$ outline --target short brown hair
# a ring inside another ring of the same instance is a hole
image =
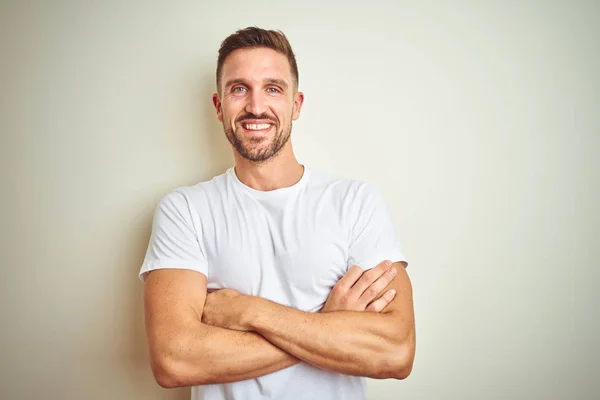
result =
[[[218,58],[216,74],[216,80],[218,91],[222,91],[220,83],[223,65],[227,57],[234,51],[240,49],[247,49],[264,47],[272,49],[285,56],[289,62],[295,87],[298,88],[299,78],[298,69],[294,53],[290,44],[283,32],[274,30],[267,30],[256,27],[247,27],[247,28],[239,30],[225,39],[221,44],[218,54]]]

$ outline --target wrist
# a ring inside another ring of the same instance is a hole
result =
[[[267,309],[270,302],[267,300],[260,297],[254,296],[247,296],[244,302],[244,307],[243,312],[241,316],[240,321],[245,328],[250,331],[259,332],[261,323],[261,319],[263,319],[264,315],[264,311]]]
[[[239,323],[246,331],[250,331],[254,330],[254,326],[253,321],[257,318],[257,314],[258,304],[261,299],[259,297],[247,295],[244,295],[240,302],[239,319]]]

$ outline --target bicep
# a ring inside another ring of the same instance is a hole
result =
[[[168,350],[169,341],[176,340],[180,333],[192,327],[201,325],[201,318],[206,296],[207,280],[205,275],[196,271],[181,269],[162,269],[149,272],[144,285],[144,308],[147,333],[151,354],[156,355]]]
[[[393,264],[397,271],[396,277],[389,283],[384,292],[391,289],[395,290],[396,294],[394,298],[383,311],[384,314],[388,314],[394,321],[400,332],[408,334],[414,334],[414,312],[412,286],[411,282],[405,267],[405,263],[401,262],[397,262]]]

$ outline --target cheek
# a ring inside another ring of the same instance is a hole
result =
[[[284,124],[289,122],[292,118],[294,114],[294,110],[288,105],[290,104],[286,104],[281,106],[274,109],[273,110],[273,111],[281,124]]]
[[[240,112],[239,108],[232,104],[227,104],[229,105],[224,105],[222,108],[222,121],[228,124],[233,124],[233,121],[236,119]]]

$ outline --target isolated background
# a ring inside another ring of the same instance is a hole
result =
[[[417,316],[418,348],[413,374],[407,381],[369,381],[369,399],[596,399],[600,397],[599,250],[600,156],[600,3],[596,1],[297,1],[152,1],[14,1],[0,2],[0,156],[1,186],[0,399],[188,399],[189,389],[165,391],[156,385],[149,370],[142,315],[142,285],[136,278],[149,235],[153,210],[160,198],[175,187],[211,178],[232,164],[231,153],[211,106],[217,48],[226,35],[249,25],[283,29],[297,53],[301,88],[307,95],[303,112],[292,133],[298,160],[318,170],[377,183],[389,204],[409,262]]]

